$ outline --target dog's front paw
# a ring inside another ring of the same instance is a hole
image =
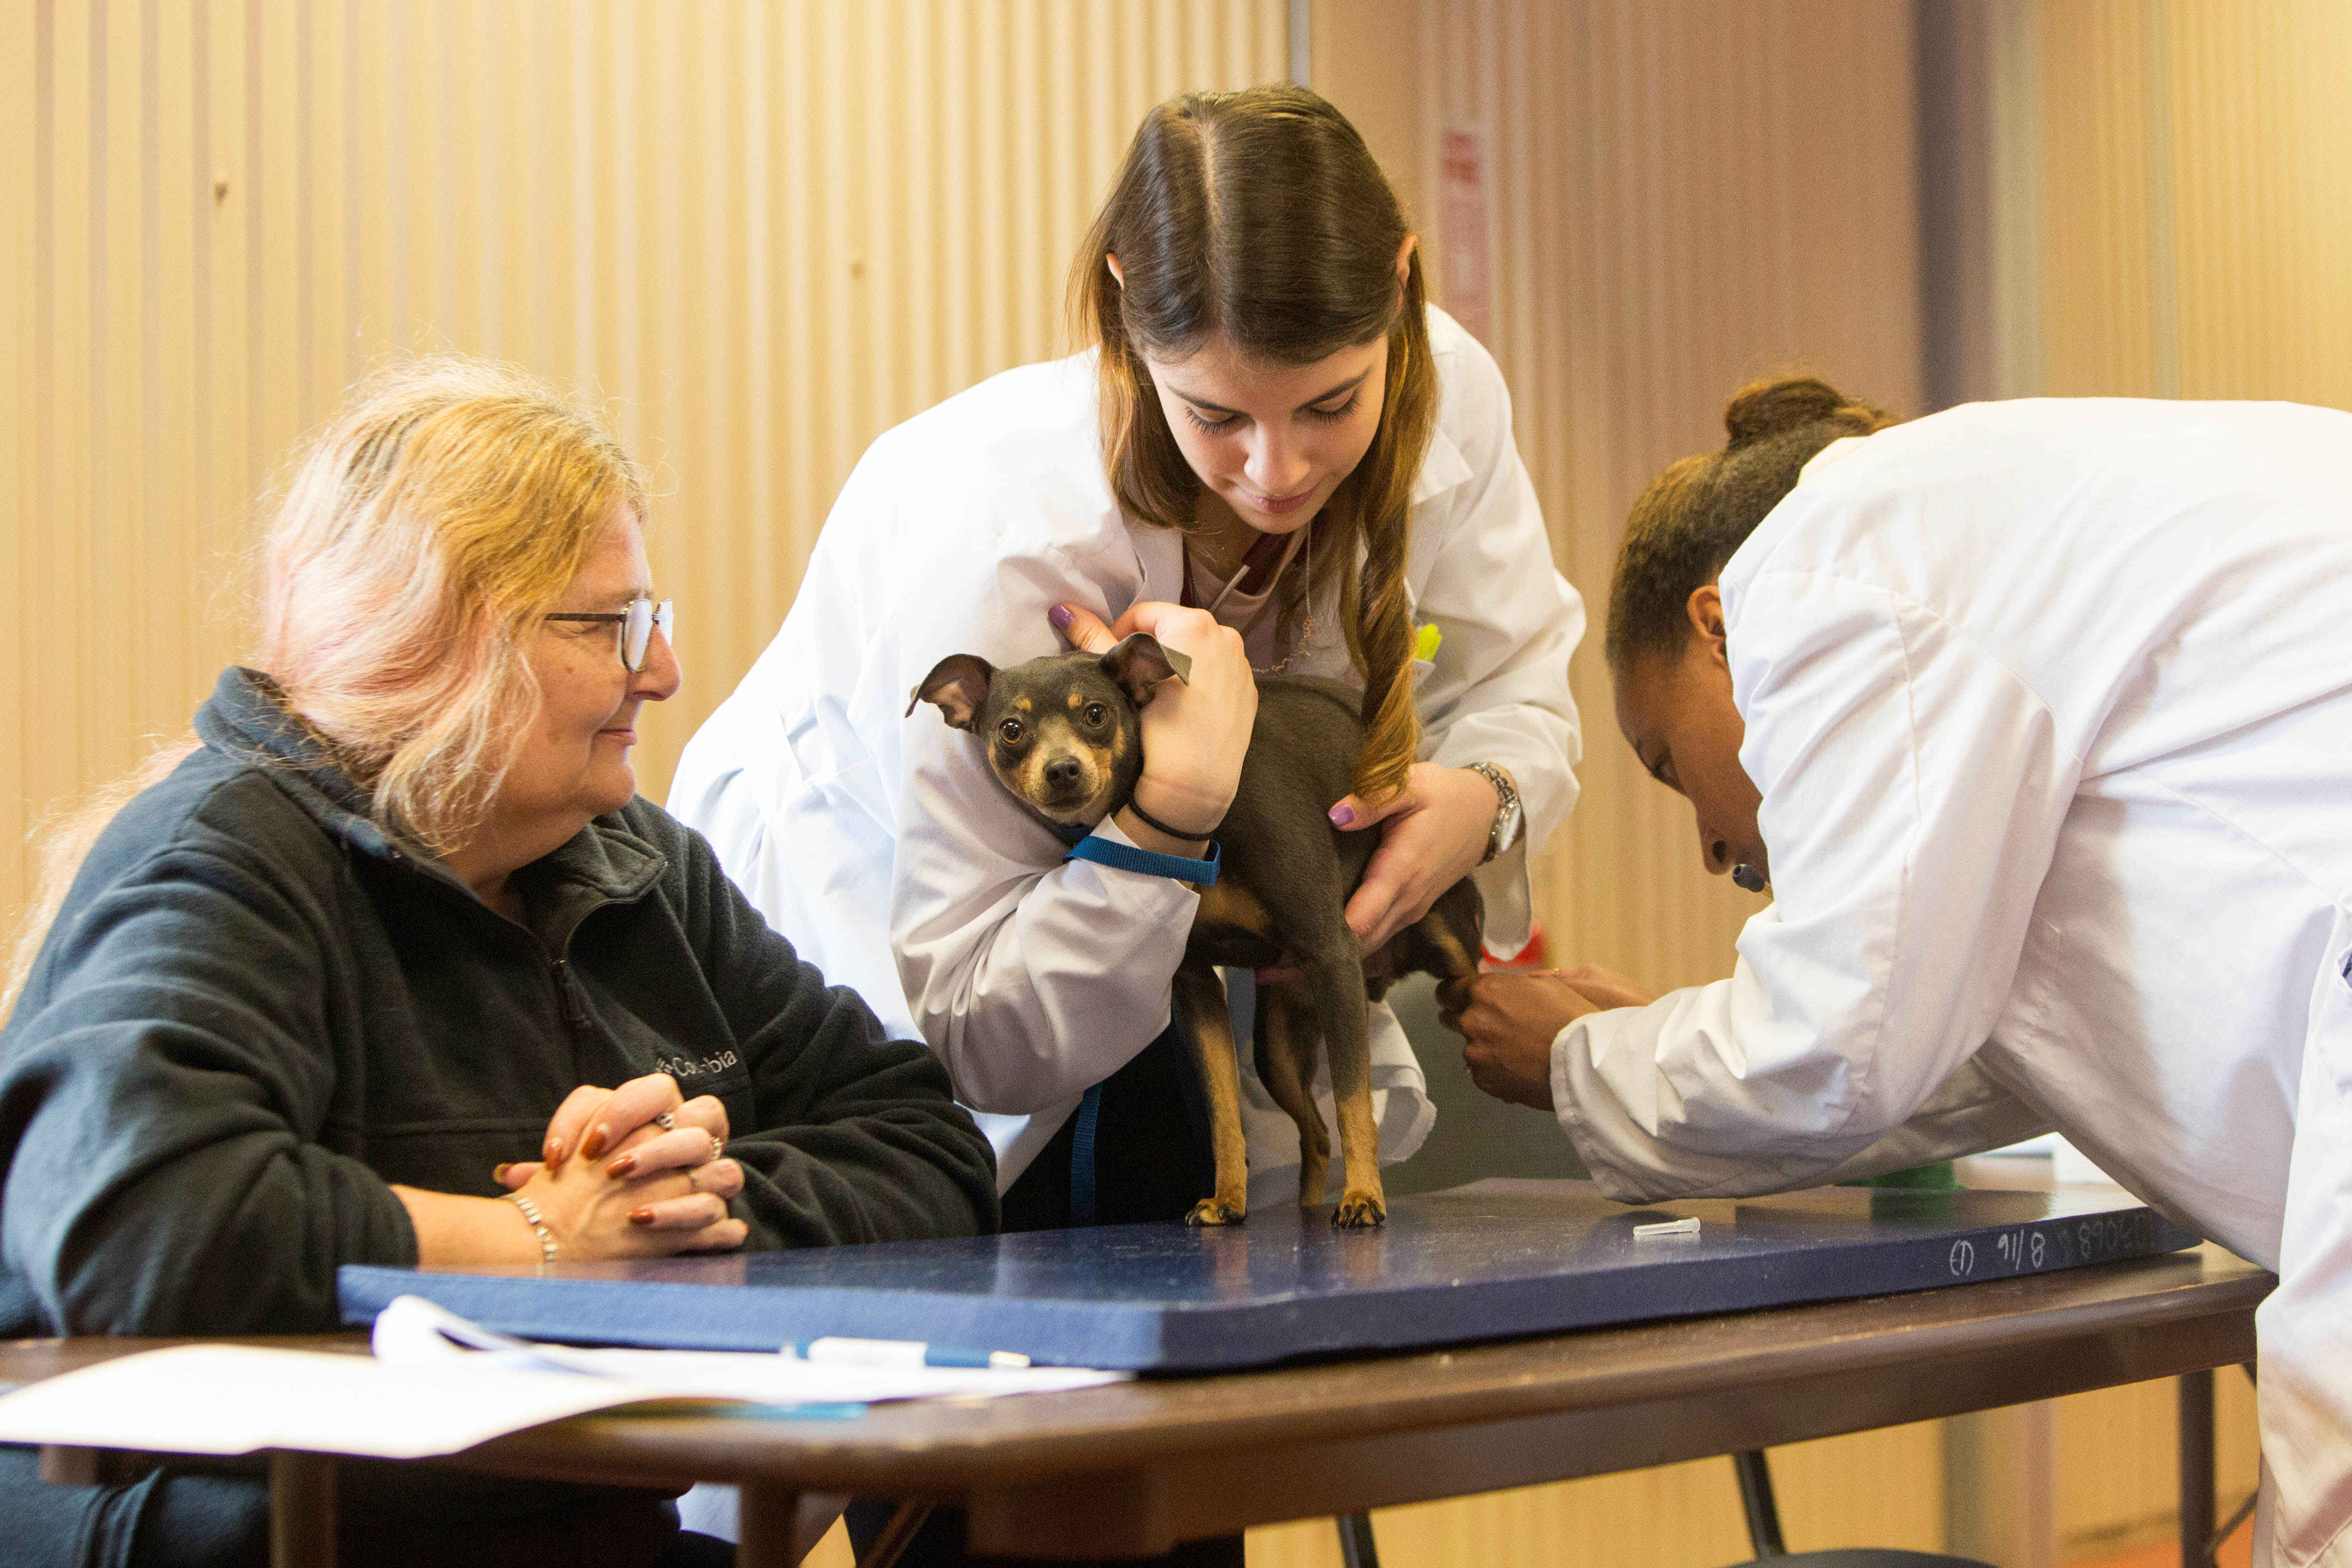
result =
[[[1213,1197],[1199,1201],[1187,1215],[1185,1222],[1188,1226],[1223,1226],[1244,1222],[1246,1211],[1244,1205]]]
[[[1346,1228],[1363,1228],[1380,1226],[1385,1222],[1385,1205],[1383,1196],[1376,1191],[1350,1189],[1345,1191],[1334,1212],[1332,1224]]]

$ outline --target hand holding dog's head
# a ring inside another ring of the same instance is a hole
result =
[[[1134,633],[1120,641],[1100,658],[1104,673],[1119,685],[1138,709],[1149,704],[1159,684],[1170,679],[1189,683],[1191,659],[1187,655],[1166,647],[1150,633]]]
[[[1160,681],[1187,677],[1191,660],[1147,634],[1135,634],[1101,655],[1081,652],[1047,656],[999,670],[976,655],[956,654],[940,660],[912,691],[907,712],[924,700],[936,703],[948,724],[977,735],[987,743],[990,764],[1007,789],[1039,816],[1061,827],[1092,826],[1130,795],[1142,763],[1139,710]]]

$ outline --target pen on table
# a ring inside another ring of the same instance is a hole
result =
[[[979,1351],[911,1342],[830,1336],[786,1342],[783,1352],[812,1363],[860,1367],[928,1367],[1017,1369],[1030,1366],[1030,1358],[1019,1352]]]
[[[1691,1216],[1675,1220],[1634,1225],[1632,1235],[1637,1240],[1685,1236],[1694,1236],[1700,1233],[1701,1222],[1696,1216]]]

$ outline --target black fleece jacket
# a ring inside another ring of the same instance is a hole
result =
[[[414,1264],[415,1237],[391,1184],[492,1196],[497,1163],[535,1158],[547,1121],[571,1089],[662,1071],[725,1104],[747,1185],[731,1206],[759,1249],[972,1233],[997,1222],[992,1154],[928,1049],[889,1039],[856,994],[825,984],[740,895],[702,838],[640,798],[521,871],[528,930],[481,904],[443,865],[391,839],[367,817],[367,798],[281,706],[266,677],[231,668],[195,718],[203,746],[115,818],[81,868],[0,1042],[0,1334],[300,1332],[334,1327],[339,1264]]]

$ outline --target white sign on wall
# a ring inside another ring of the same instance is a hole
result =
[[[1493,347],[1493,283],[1486,132],[1480,126],[1449,126],[1441,131],[1437,213],[1441,258],[1440,304],[1481,342]]]

